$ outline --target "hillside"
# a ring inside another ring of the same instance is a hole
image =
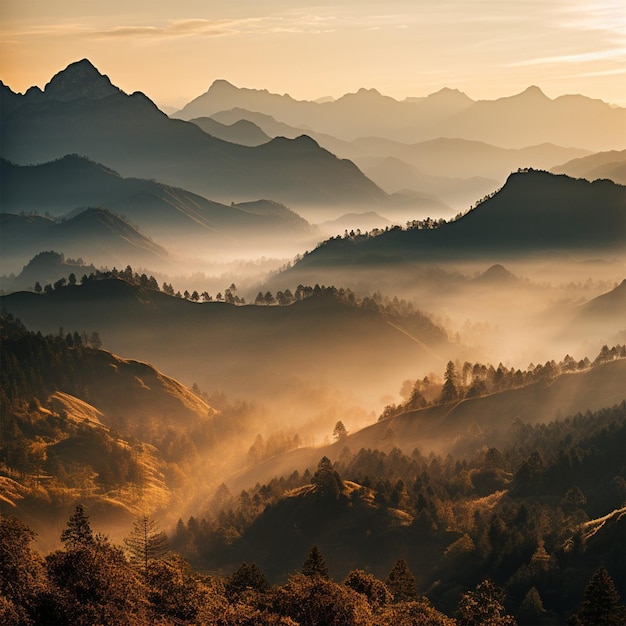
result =
[[[66,219],[53,219],[36,215],[17,215],[6,213],[0,214],[0,241],[2,246],[3,262],[9,267],[23,264],[40,251],[53,249],[61,251],[69,256],[86,258],[97,264],[124,267],[130,263],[144,267],[166,267],[168,254],[166,250],[141,233],[127,222],[105,209],[97,208],[90,208],[81,211]]]
[[[121,280],[94,280],[84,284],[57,290],[49,294],[17,293],[2,297],[0,304],[31,328],[54,333],[58,328],[98,330],[107,349],[147,361],[189,384],[196,382],[208,393],[221,390],[236,397],[261,400],[280,404],[284,415],[294,412],[300,422],[326,411],[337,411],[331,398],[343,393],[368,411],[380,404],[380,398],[417,368],[429,368],[442,361],[438,351],[449,345],[445,331],[420,312],[388,312],[371,301],[365,305],[350,304],[332,293],[310,290],[312,296],[285,306],[236,306],[220,302],[195,303],[154,291],[134,287]],[[311,402],[310,393],[318,396],[318,402]]]
[[[38,212],[61,216],[78,207],[100,206],[125,216],[150,236],[186,252],[206,249],[207,243],[218,248],[242,249],[244,240],[254,239],[258,246],[263,245],[261,239],[274,240],[287,234],[295,240],[308,240],[314,236],[314,228],[292,211],[275,203],[260,204],[256,206],[272,206],[272,211],[248,210],[247,205],[226,205],[214,202],[184,189],[173,187],[151,180],[125,178],[109,168],[78,155],[67,155],[58,160],[33,166],[20,166],[2,159],[0,163],[0,200],[3,212]]]
[[[421,259],[426,260],[493,258],[504,258],[559,251],[623,251],[626,216],[624,209],[625,188],[610,181],[589,182],[532,170],[511,175],[502,189],[460,218],[437,228],[392,229],[377,236],[328,240],[292,268],[285,276],[315,267],[351,265],[367,262],[368,257],[374,265],[377,259],[398,262]]]
[[[189,437],[193,431],[196,444],[201,445],[197,433],[211,426],[217,412],[184,386],[145,363],[120,357],[97,348],[98,338],[87,334],[71,333],[45,337],[28,331],[15,320],[3,317],[1,327],[3,360],[2,375],[2,414],[7,428],[0,444],[0,474],[21,485],[21,495],[9,498],[11,508],[41,531],[44,543],[55,535],[69,502],[78,498],[87,503],[99,519],[108,519],[112,531],[141,511],[159,511],[178,502],[182,494],[175,491],[191,485],[189,470],[193,465],[197,452]]]
[[[118,90],[97,90],[94,85],[109,85],[110,81],[99,73],[86,59],[73,64],[55,76],[36,98],[7,93],[7,88],[3,89],[3,101],[8,99],[10,106],[2,108],[2,157],[21,164],[41,163],[75,153],[106,164],[126,176],[155,179],[226,203],[265,198],[296,205],[328,202],[344,204],[385,202],[386,195],[350,162],[341,161],[309,139],[277,140],[255,148],[233,144],[209,136],[194,124],[168,118],[144,95],[138,92],[129,96]],[[90,76],[88,84],[81,87],[85,74]],[[65,84],[72,84],[72,89],[65,89]]]
[[[334,462],[339,461],[346,447],[354,454],[362,449],[379,450],[388,453],[395,447],[408,456],[417,448],[425,457],[430,453],[470,457],[484,446],[500,448],[513,442],[520,424],[543,424],[564,416],[598,410],[626,401],[626,391],[623,384],[626,373],[626,359],[620,358],[574,373],[563,372],[540,381],[476,397],[472,397],[415,410],[406,410],[365,427],[330,445],[318,448],[301,448],[267,460],[248,471],[233,476],[229,481],[229,486],[234,492],[252,487],[256,482],[267,482],[286,472],[285,468],[292,468],[302,472],[311,467],[324,455]]]

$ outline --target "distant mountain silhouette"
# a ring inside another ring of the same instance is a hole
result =
[[[285,206],[269,202],[255,204],[257,210],[250,210],[251,205],[224,205],[185,190],[148,180],[121,177],[118,173],[104,166],[77,155],[68,155],[58,160],[35,166],[21,166],[0,159],[0,203],[2,211],[15,213],[38,211],[60,216],[77,207],[102,206],[125,216],[141,227],[142,231],[170,246],[204,248],[209,241],[214,246],[233,247],[251,238],[258,239],[262,237],[272,239],[288,234],[294,238],[305,239],[314,235],[314,230],[307,222]]]
[[[553,167],[551,171],[557,174],[565,174],[574,177],[580,177],[592,180],[607,178],[619,184],[626,185],[626,150],[620,151],[611,151],[598,153],[583,157],[571,160],[561,165]]]
[[[610,181],[589,182],[539,171],[530,171],[511,175],[501,190],[459,219],[433,230],[412,229],[408,230],[393,229],[376,237],[364,238],[355,242],[343,239],[334,239],[323,244],[288,271],[295,280],[298,270],[308,271],[315,267],[364,263],[369,258],[373,264],[386,258],[395,262],[418,260],[506,257],[540,252],[587,250],[623,251],[626,228],[626,215],[624,209],[625,188]]]
[[[549,99],[537,86],[531,86],[520,94],[491,101],[478,101],[452,118],[447,120],[434,130],[440,136],[460,137],[510,147],[520,147],[545,142],[590,149],[608,149],[622,147],[626,141],[626,109],[613,107],[606,103],[579,95],[570,95]]]
[[[36,255],[28,262],[16,277],[1,277],[0,286],[3,290],[8,292],[20,290],[33,290],[37,281],[42,287],[47,284],[53,284],[62,277],[66,279],[72,273],[79,279],[85,274],[89,274],[96,271],[96,267],[92,265],[86,265],[77,259],[66,259],[64,254],[53,251],[45,251]]]
[[[238,108],[265,114],[292,126],[309,128],[313,131],[332,135],[347,140],[368,136],[377,136],[407,142],[415,142],[442,137],[454,137],[480,141],[511,148],[517,148],[545,142],[594,150],[620,149],[626,141],[626,110],[579,95],[563,96],[551,100],[535,85],[516,95],[491,101],[473,101],[458,90],[444,89],[425,98],[410,98],[399,102],[372,89],[363,89],[330,102],[297,101],[288,95],[271,94],[266,90],[240,89],[225,81],[215,81],[208,91],[192,101],[174,116],[184,119],[215,115],[222,111]]]
[[[521,168],[550,169],[557,163],[588,155],[590,151],[577,148],[567,148],[548,143],[543,143],[522,148],[503,148],[480,141],[444,137],[417,143],[409,143],[381,137],[366,136],[349,142],[330,135],[277,122],[272,116],[236,108],[214,114],[212,118],[231,125],[240,120],[250,121],[272,136],[296,137],[305,132],[314,138],[321,146],[340,157],[352,160],[365,174],[379,185],[388,193],[410,190],[434,196],[445,203],[458,207],[451,214],[464,209],[475,200],[493,191],[503,183],[511,172]],[[444,209],[436,217],[446,216]]]
[[[150,267],[157,265],[162,268],[167,262],[168,251],[140,233],[132,226],[106,209],[96,208],[88,208],[65,220],[57,220],[36,215],[28,215],[0,214],[0,238],[4,263],[23,263],[42,250],[59,250],[68,256],[80,257],[101,265],[124,267],[128,264]]]
[[[245,119],[241,119],[229,125],[221,123],[210,117],[203,117],[190,120],[204,131],[212,136],[232,143],[249,146],[257,146],[270,141],[272,137],[264,133],[257,125],[250,121]]]
[[[517,277],[500,264],[494,264],[481,274],[474,279],[475,282],[485,285],[494,286],[513,283],[520,281]]]
[[[129,96],[118,90],[111,92],[110,81],[95,70],[88,71],[86,61],[70,66],[62,72],[34,99],[27,94],[19,97],[2,89],[2,156],[20,164],[44,162],[75,152],[110,166],[124,175],[156,179],[214,199],[236,202],[266,198],[291,204],[329,202],[333,204],[379,203],[386,201],[386,194],[359,171],[352,163],[338,159],[309,139],[275,142],[254,148],[229,143],[209,136],[194,124],[168,118],[144,95],[138,92]]]

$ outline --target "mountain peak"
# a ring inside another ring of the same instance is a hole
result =
[[[224,79],[215,79],[209,88],[209,91],[238,91],[237,87],[228,81]]]
[[[517,96],[523,97],[540,99],[549,99],[539,87],[535,85],[531,85]]]
[[[84,98],[96,100],[115,94],[120,93],[119,89],[113,85],[107,76],[100,73],[94,65],[86,58],[69,65],[63,70],[55,75],[46,86],[44,90],[45,96],[53,100],[70,101]]]

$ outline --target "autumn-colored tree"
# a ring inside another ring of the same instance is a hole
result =
[[[478,585],[474,591],[469,591],[463,595],[458,605],[459,618],[458,622],[459,626],[517,626],[514,618],[507,614],[503,604],[504,594],[502,590],[489,580],[485,580]]]
[[[369,603],[372,608],[378,608],[384,606],[392,601],[393,597],[384,583],[371,574],[361,570],[351,570],[343,581],[343,585],[350,588],[366,597]]]

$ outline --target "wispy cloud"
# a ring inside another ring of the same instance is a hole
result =
[[[93,31],[89,34],[94,37],[109,38],[159,38],[211,36],[231,35],[240,32],[240,23],[235,20],[184,19],[186,20],[173,20],[161,25],[132,25],[116,26],[111,28]]]
[[[509,67],[518,67],[548,64],[581,63],[619,59],[626,59],[626,46],[619,48],[612,48],[587,52],[583,52],[552,56],[533,58],[508,64]]]

